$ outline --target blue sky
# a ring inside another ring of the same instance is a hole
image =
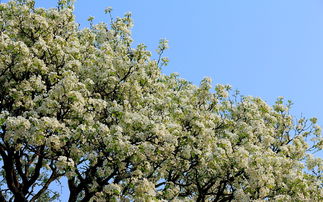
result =
[[[294,102],[293,114],[297,117],[303,115],[307,117],[317,116],[322,126],[323,114],[322,104],[323,99],[323,0],[242,0],[205,0],[201,1],[185,0],[165,0],[161,1],[141,0],[90,0],[92,1],[78,0],[75,5],[75,13],[77,21],[84,27],[88,26],[87,18],[95,15],[95,22],[108,21],[107,17],[104,13],[104,8],[109,6],[113,7],[113,16],[121,16],[128,11],[132,12],[135,25],[133,29],[133,37],[136,44],[143,43],[147,45],[149,50],[154,51],[158,44],[159,39],[164,38],[169,40],[170,49],[164,54],[170,58],[169,66],[163,68],[164,73],[178,72],[180,76],[196,84],[205,76],[211,77],[214,84],[219,83],[230,84],[244,95],[258,96],[272,104],[279,95]],[[56,5],[56,1],[38,0],[37,5],[43,7],[52,7]]]

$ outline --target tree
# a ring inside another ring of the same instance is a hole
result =
[[[313,156],[314,152],[321,151],[323,143],[320,129],[315,118],[295,120],[289,113],[291,103],[284,104],[283,98],[279,98],[274,106],[270,106],[259,98],[242,96],[238,93],[233,93],[228,85],[217,85],[213,92],[210,79],[204,79],[198,87],[174,74],[168,76],[161,73],[161,66],[168,62],[162,55],[167,46],[166,40],[161,40],[158,50],[159,60],[150,59],[151,54],[142,43],[133,49],[130,30],[132,26],[131,15],[127,14],[122,18],[117,18],[109,23],[92,24],[89,28],[79,29],[72,12],[74,7],[71,1],[59,1],[57,8],[50,9],[36,8],[32,0],[16,0],[0,5],[0,163],[3,168],[0,173],[0,201],[49,201],[57,199],[58,195],[49,185],[65,176],[68,181],[69,201],[106,201],[125,200],[148,201],[152,200],[197,201],[230,201],[269,200],[286,201],[323,200],[322,181],[323,159]],[[109,7],[105,12],[110,15]]]

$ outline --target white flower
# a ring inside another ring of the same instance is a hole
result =
[[[112,11],[112,7],[107,7],[105,10],[105,12],[106,14],[111,12]]]

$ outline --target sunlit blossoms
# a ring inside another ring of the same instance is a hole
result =
[[[132,22],[130,13],[109,23],[93,24],[93,17],[89,18],[90,28],[79,29],[74,17],[72,1],[59,1],[57,8],[48,9],[36,8],[32,0],[16,0],[0,5],[0,166],[0,201],[56,201],[60,195],[52,185],[56,181],[67,182],[69,201],[264,201],[323,201],[322,181],[323,161],[317,154],[323,148],[323,139],[316,118],[296,120],[289,112],[291,104],[280,97],[274,106],[270,106],[259,98],[243,96],[232,92],[230,85],[217,85],[212,90],[211,80],[207,78],[196,86],[174,74],[168,76],[161,73],[161,67],[169,61],[161,55],[168,46],[166,40],[161,40],[157,50],[157,59],[151,59],[151,54],[143,44],[133,47],[131,35]],[[105,12],[110,17],[112,9],[108,7]]]

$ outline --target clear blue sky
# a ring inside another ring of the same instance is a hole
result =
[[[159,39],[164,38],[169,40],[170,48],[166,53],[170,60],[169,66],[163,68],[164,73],[178,72],[184,78],[197,84],[203,77],[208,76],[212,78],[214,84],[219,83],[231,84],[235,89],[239,89],[243,95],[258,96],[272,104],[277,96],[282,96],[295,102],[293,113],[298,118],[302,114],[308,117],[315,116],[319,118],[319,123],[323,123],[323,31],[323,0],[206,0],[202,1],[190,0],[135,0],[109,0],[105,1],[99,0],[77,0],[75,6],[75,14],[78,22],[84,27],[88,26],[87,17],[95,16],[95,22],[108,21],[108,17],[104,14],[104,7],[113,6],[113,16],[121,16],[126,12],[131,11],[134,19],[133,37],[136,44],[143,43],[147,45],[149,50],[154,51],[158,44]],[[44,7],[52,7],[56,5],[56,1],[38,0],[36,5]]]
[[[77,0],[75,6],[75,14],[78,22],[84,27],[88,26],[87,17],[96,16],[95,22],[108,21],[108,17],[104,13],[104,8],[110,6],[114,9],[113,16],[120,16],[131,10],[135,24],[133,31],[134,44],[142,43],[146,44],[149,50],[154,51],[158,45],[159,39],[164,38],[169,40],[170,49],[166,53],[170,60],[169,66],[163,69],[164,73],[178,72],[182,77],[196,84],[205,76],[211,77],[214,83],[221,83],[230,84],[244,95],[258,96],[272,104],[278,96],[282,96],[295,102],[293,113],[296,117],[305,116],[319,118],[319,124],[323,125],[323,7],[323,0],[205,0],[201,1],[193,0],[93,0]],[[56,0],[36,0],[38,6],[45,7],[52,7],[56,5]]]

